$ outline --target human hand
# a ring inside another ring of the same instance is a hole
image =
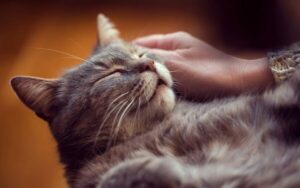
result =
[[[186,97],[194,99],[207,99],[217,97],[239,94],[243,92],[247,92],[257,90],[262,90],[274,82],[271,72],[268,67],[266,58],[251,60],[243,59],[232,56],[214,48],[206,43],[184,32],[178,32],[164,35],[152,35],[136,39],[133,43],[148,48],[149,53],[153,53],[162,58],[172,74],[175,84],[175,88],[178,92]]]

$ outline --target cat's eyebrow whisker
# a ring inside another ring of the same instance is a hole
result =
[[[83,59],[75,57],[67,56],[69,57],[64,57],[62,58],[69,59],[73,59],[81,61],[83,61]],[[89,60],[84,60],[84,62],[91,63],[93,62],[87,61]]]
[[[67,52],[62,51],[53,49],[45,48],[36,48],[34,49],[48,51],[53,52],[64,55],[66,55],[73,58],[80,60],[81,60],[88,63],[92,63],[92,62],[80,57]]]

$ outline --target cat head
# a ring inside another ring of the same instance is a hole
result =
[[[34,77],[20,76],[14,77],[11,81],[11,85],[13,89],[22,102],[39,116],[49,122],[50,127],[54,136],[57,140],[58,144],[61,149],[76,155],[76,151],[80,151],[84,153],[81,148],[90,149],[92,145],[97,150],[103,150],[103,148],[108,146],[108,141],[112,144],[121,140],[125,140],[143,131],[150,129],[153,122],[164,118],[167,114],[173,110],[175,103],[175,96],[172,90],[172,80],[169,72],[165,66],[154,57],[138,47],[123,41],[119,36],[119,32],[109,20],[104,15],[98,15],[98,46],[93,54],[81,64],[74,68],[69,70],[57,79],[46,79]]]

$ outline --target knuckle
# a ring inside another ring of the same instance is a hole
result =
[[[177,35],[181,37],[186,37],[191,35],[186,32],[182,31],[179,31],[175,33]]]

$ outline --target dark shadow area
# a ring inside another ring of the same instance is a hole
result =
[[[206,1],[206,5],[208,9],[209,16],[216,27],[220,38],[224,43],[228,43],[237,48],[252,48],[256,49],[275,48],[292,43],[299,40],[299,21],[296,17],[300,15],[300,3],[299,1],[269,0],[212,0],[210,1]],[[295,13],[299,15],[292,15]]]

